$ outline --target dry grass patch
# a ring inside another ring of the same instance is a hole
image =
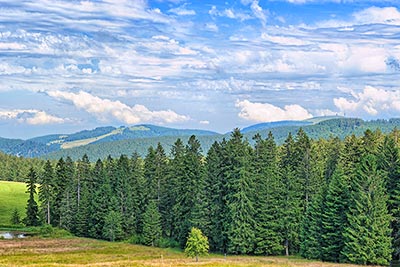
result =
[[[197,263],[192,259],[185,257],[183,253],[179,251],[168,249],[153,248],[122,243],[114,243],[89,239],[79,238],[55,239],[28,238],[21,240],[0,240],[0,267],[20,266],[35,267],[57,266],[64,267],[101,266],[108,266],[123,267],[127,266],[172,267],[191,266],[214,267],[284,267],[355,267],[356,265],[325,263],[314,261],[310,261],[299,258],[291,257],[267,257],[233,256],[211,255],[200,259]]]

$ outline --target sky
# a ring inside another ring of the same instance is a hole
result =
[[[80,0],[0,0],[0,136],[10,138],[29,138],[40,135],[69,133],[101,126],[126,126],[138,124],[152,124],[177,128],[191,128],[212,130],[222,133],[257,123],[284,120],[301,120],[318,116],[337,115],[367,119],[386,119],[400,116],[400,0],[213,0]]]

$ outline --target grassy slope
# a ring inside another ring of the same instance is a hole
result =
[[[21,217],[24,217],[25,212],[25,208],[28,197],[28,193],[25,193],[26,189],[26,184],[17,182],[0,181],[0,225],[10,225],[10,219],[13,211],[15,207],[17,208]]]
[[[92,266],[198,266],[234,266],[259,267],[263,266],[268,267],[332,267],[336,266],[347,267],[352,267],[357,265],[326,263],[315,261],[310,261],[294,257],[267,257],[233,256],[212,255],[205,257],[200,257],[200,261],[197,263],[192,259],[188,258],[181,252],[176,250],[153,248],[122,243],[114,243],[80,238],[58,239],[45,239],[29,238],[24,240],[0,240],[0,266]]]

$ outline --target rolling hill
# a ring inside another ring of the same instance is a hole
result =
[[[116,157],[122,154],[130,155],[136,151],[142,156],[146,155],[147,151],[150,146],[156,147],[158,141],[164,148],[167,154],[178,137],[185,143],[191,135],[196,135],[202,145],[203,153],[206,153],[213,142],[222,140],[222,138],[229,138],[230,133],[220,134],[210,131],[183,129],[177,129],[143,124],[129,127],[124,126],[118,127],[100,127],[90,130],[86,130],[71,134],[48,135],[25,140],[0,138],[0,150],[8,154],[29,157],[39,157],[49,159],[56,159],[63,157],[70,156],[74,159],[80,158],[86,153],[92,161],[98,158],[104,158],[109,155]],[[252,143],[252,137],[258,133],[265,138],[271,130],[277,143],[281,145],[289,133],[295,134],[301,127],[312,139],[335,137],[343,138],[352,134],[361,135],[368,129],[374,130],[379,129],[385,133],[391,131],[396,127],[400,129],[400,119],[380,120],[365,121],[361,119],[334,116],[330,117],[319,117],[301,121],[286,121],[263,123],[253,125],[242,129],[244,136]]]

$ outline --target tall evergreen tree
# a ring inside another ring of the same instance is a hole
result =
[[[228,209],[226,203],[227,189],[227,185],[225,171],[228,165],[227,160],[228,162],[227,149],[226,150],[227,143],[225,139],[220,143],[214,142],[208,152],[206,162],[207,160],[206,195],[208,200],[209,220],[209,229],[205,234],[209,236],[211,250],[226,253],[227,249],[228,239],[227,235],[229,226]]]
[[[52,216],[54,203],[55,199],[54,180],[54,172],[53,167],[50,161],[48,160],[47,160],[45,165],[43,174],[41,175],[39,191],[39,200],[40,200],[43,219],[47,224],[51,224],[51,220]]]
[[[36,191],[37,175],[34,169],[31,166],[26,184],[27,188],[27,193],[29,193],[29,197],[27,203],[26,212],[26,216],[24,220],[25,225],[28,226],[37,226],[41,223],[39,223],[38,212],[38,207],[37,203],[35,199]]]
[[[387,265],[391,258],[391,249],[390,224],[391,218],[387,210],[387,197],[384,185],[384,178],[381,172],[377,168],[376,158],[372,155],[367,155],[362,158],[361,162],[358,166],[355,178],[352,181],[352,187],[353,191],[351,196],[350,207],[347,217],[348,221],[348,225],[344,231],[344,246],[342,254],[346,261],[361,264],[372,264]]]
[[[277,148],[272,134],[270,131],[266,140],[262,140],[261,136],[258,134],[253,138],[256,142],[255,147],[255,151],[253,154],[252,165],[254,178],[257,185],[257,194],[255,194],[255,200],[254,204],[255,212],[254,216],[255,222],[255,254],[270,255],[279,255],[283,250],[283,248],[281,240],[282,238],[279,233],[279,219],[281,215],[279,207],[280,203],[281,184],[278,173],[278,157]]]
[[[151,200],[153,201],[150,201],[143,216],[143,236],[144,244],[147,245],[151,246],[155,246],[157,245],[161,238],[162,231],[161,222],[161,216],[158,210],[158,206],[156,200]]]
[[[400,191],[400,152],[398,147],[396,143],[394,132],[392,133],[386,136],[382,145],[379,152],[378,165],[381,170],[385,171],[387,179],[386,180],[386,187],[388,195],[388,211],[392,216],[392,220],[391,225],[393,242],[392,246],[394,250],[393,253],[393,259],[400,259]]]
[[[326,194],[321,220],[322,220],[321,228],[321,259],[325,261],[338,262],[342,261],[341,253],[344,247],[344,241],[343,236],[344,230],[347,226],[347,214],[349,207],[349,187],[348,180],[345,176],[340,166],[337,166],[330,180]]]
[[[280,168],[282,187],[281,202],[281,208],[282,214],[280,222],[280,226],[283,237],[283,241],[285,249],[285,255],[298,253],[300,244],[299,238],[301,218],[303,205],[303,201],[302,196],[305,196],[301,190],[301,182],[297,179],[295,167],[296,158],[295,155],[295,143],[290,132],[281,148],[281,152],[279,168]]]
[[[179,188],[179,181],[182,181],[185,174],[184,164],[185,156],[185,147],[181,139],[179,137],[172,147],[171,152],[171,159],[169,163],[168,168],[167,182],[165,186],[165,192],[162,205],[162,221],[163,235],[170,238],[177,237],[179,231],[177,227],[179,223],[179,220],[176,215],[179,209],[177,202],[178,197],[180,189]]]
[[[254,180],[251,171],[250,156],[251,158],[251,148],[248,142],[243,140],[243,136],[239,129],[234,129],[230,139],[227,144],[227,150],[230,169],[226,169],[227,186],[228,190],[226,197],[229,218],[226,220],[230,223],[227,228],[228,242],[228,252],[235,254],[243,254],[250,253],[254,248],[255,236],[254,229],[255,225],[254,216],[255,211],[254,206],[254,199],[255,189]]]
[[[57,192],[57,199],[60,198],[61,200],[59,210],[59,226],[71,232],[74,228],[75,223],[76,203],[75,198],[74,198],[76,190],[74,181],[75,173],[75,164],[70,157],[66,157],[65,163],[63,159],[59,161],[56,167],[56,172],[57,180],[62,181],[59,183],[65,183],[63,192]],[[62,187],[56,187],[60,189]]]

